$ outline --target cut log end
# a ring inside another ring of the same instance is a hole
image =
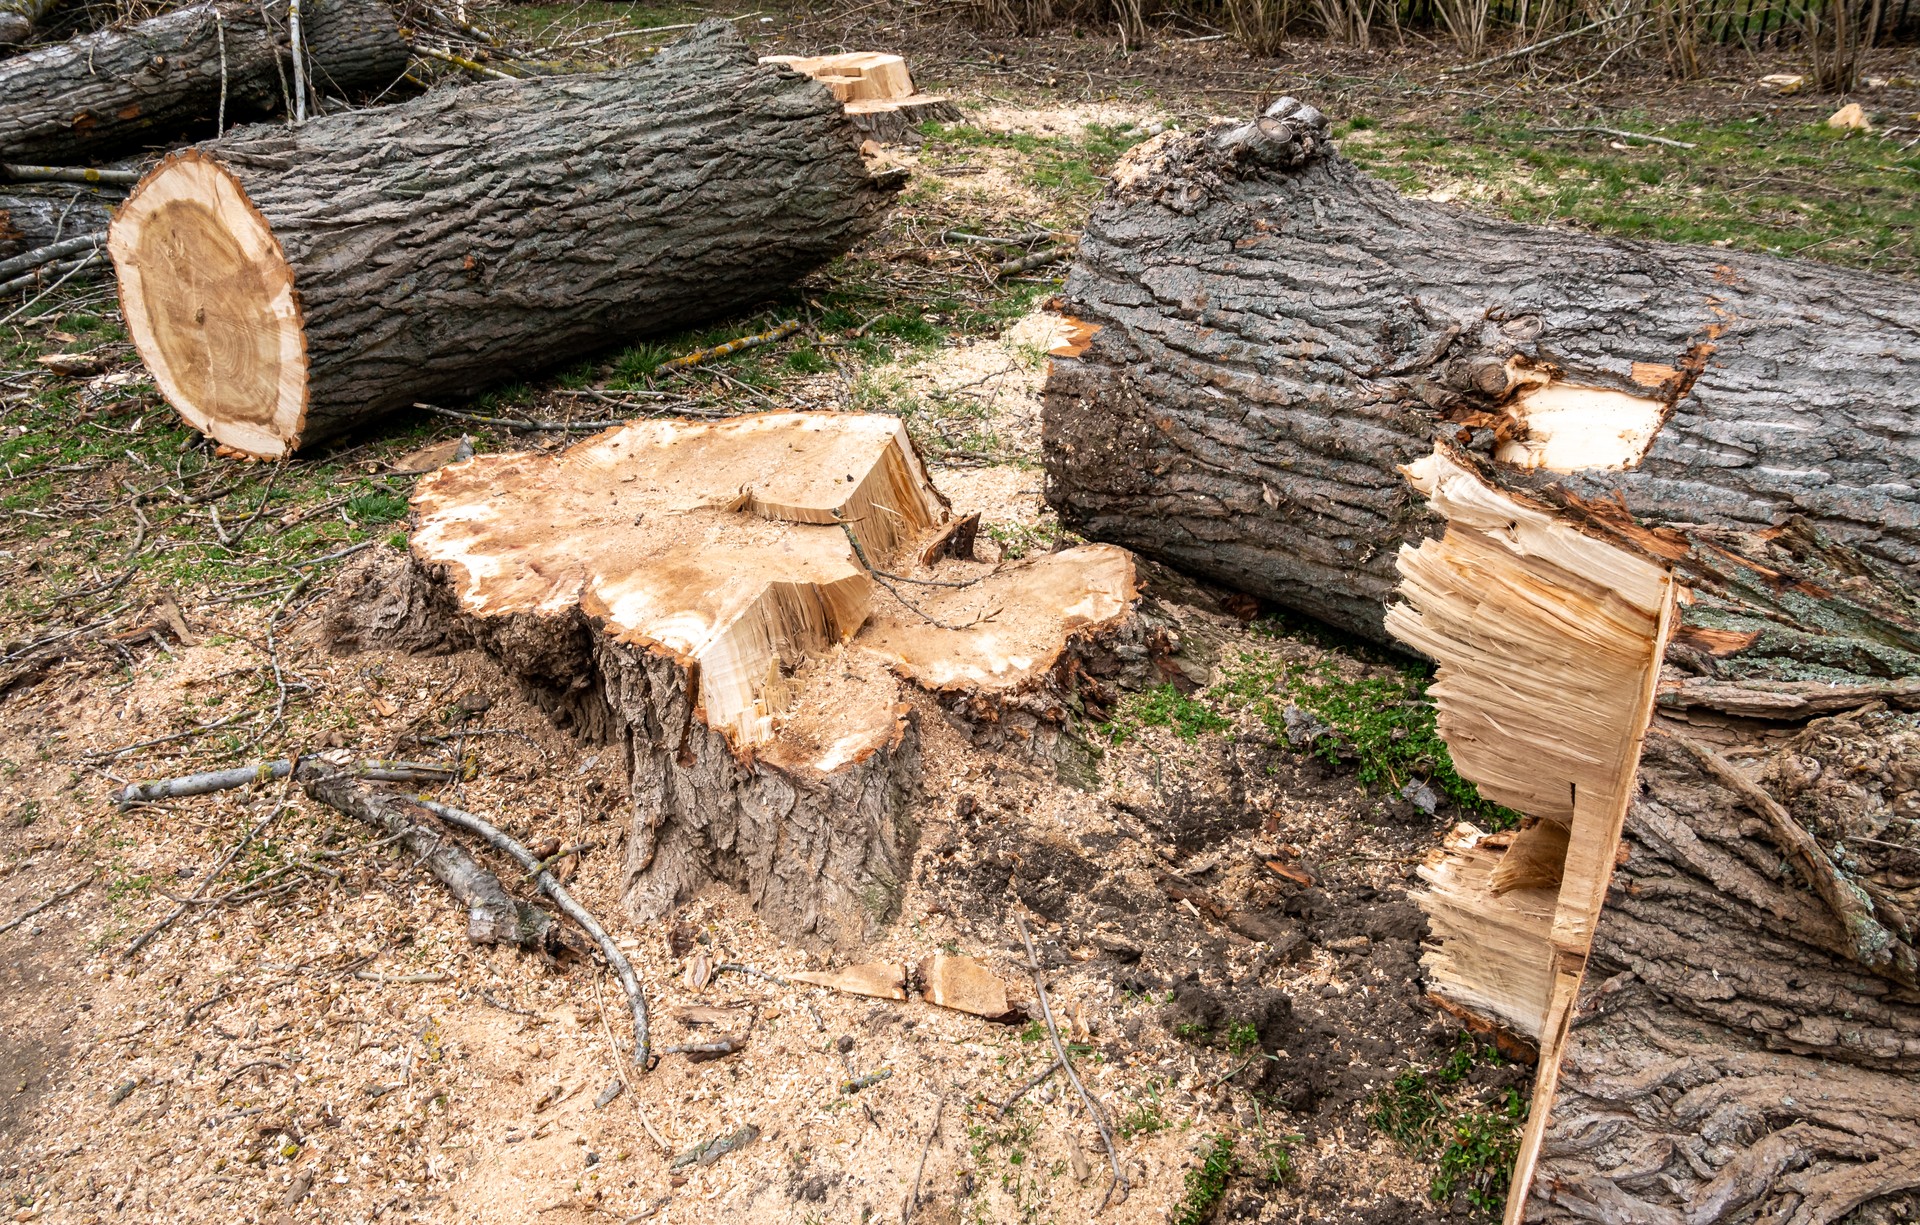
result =
[[[298,446],[307,400],[305,343],[292,271],[271,229],[236,178],[211,156],[189,149],[168,158],[141,180],[110,225],[108,247],[116,268],[122,309],[131,337],[163,395],[189,424],[237,451],[277,459]]]

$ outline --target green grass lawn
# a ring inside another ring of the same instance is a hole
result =
[[[1473,206],[1531,223],[1574,223],[1593,230],[1628,237],[1724,246],[1779,255],[1798,255],[1907,276],[1920,273],[1920,254],[1913,239],[1920,224],[1920,151],[1871,134],[1844,135],[1819,124],[1757,116],[1747,121],[1660,121],[1631,112],[1597,120],[1469,111],[1445,121],[1355,118],[1339,125],[1335,134],[1347,157],[1407,192],[1443,192]],[[1591,125],[1657,136],[1697,146],[1684,149],[1587,132],[1546,131]]]

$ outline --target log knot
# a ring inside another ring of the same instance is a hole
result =
[[[1291,97],[1283,97],[1270,106],[1261,116],[1246,124],[1213,129],[1206,138],[1212,149],[1226,156],[1231,165],[1242,174],[1267,170],[1295,168],[1331,149],[1329,122],[1325,115],[1312,106]]]

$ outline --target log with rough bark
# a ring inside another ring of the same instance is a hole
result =
[[[1450,1009],[1537,1043],[1540,1065],[1507,1220],[1680,1222],[1892,1220],[1920,1186],[1920,718],[1920,415],[1920,300],[1904,282],[1815,264],[1522,227],[1398,195],[1341,159],[1318,112],[1287,99],[1256,122],[1158,139],[1128,158],[1087,228],[1064,296],[1078,339],[1058,352],[1044,395],[1048,495],[1066,522],[1435,660],[1431,695],[1454,765],[1490,799],[1525,814],[1517,835],[1458,827],[1425,866],[1429,988]]]
[[[104,233],[117,197],[90,187],[74,185],[23,185],[0,187],[0,259],[10,259],[84,234]]]
[[[692,323],[751,305],[835,258],[876,227],[904,176],[867,169],[858,135],[824,86],[778,66],[760,66],[730,25],[712,21],[642,65],[601,74],[481,83],[389,107],[314,119],[294,130],[254,128],[170,157],[139,184],[112,224],[110,244],[130,335],[164,395],[189,423],[241,452],[276,457],[423,398],[467,395],[495,382],[651,331]]]
[[[287,41],[287,1],[205,0],[126,27],[103,29],[66,42],[39,47],[0,62],[0,161],[67,163],[134,150],[179,136],[214,132],[224,94],[227,124],[290,109],[291,65]],[[315,90],[335,97],[388,89],[404,74],[410,54],[383,0],[304,0],[302,42],[311,65],[307,78]]]
[[[913,849],[919,758],[916,705],[928,701],[981,728],[983,742],[1056,736],[1087,653],[1136,637],[1131,557],[1113,546],[1090,545],[1004,565],[921,557],[949,515],[897,418],[853,414],[772,413],[715,423],[651,421],[608,431],[559,454],[480,455],[425,478],[415,496],[411,561],[371,562],[344,581],[333,624],[337,645],[486,649],[563,725],[620,748],[629,770],[635,815],[627,849],[627,901],[639,916],[657,917],[714,880],[742,889],[768,924],[790,935],[850,947],[895,913]]]

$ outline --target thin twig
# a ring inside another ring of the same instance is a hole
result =
[[[448,418],[527,432],[559,432],[564,431],[595,432],[628,424],[627,420],[570,421],[507,418],[465,413],[416,402],[414,408]]]
[[[301,18],[301,0],[288,0],[287,18],[293,83],[294,105],[294,121],[296,125],[305,123],[307,116],[306,78],[303,52]]]
[[[1097,1128],[1108,1153],[1114,1179],[1095,1212],[1104,1211],[1116,1188],[1120,1190],[1122,1202],[1127,1198],[1128,1184],[1104,1113],[1081,1081],[1072,1065],[1053,1016],[1045,986],[1043,973],[1023,917],[1016,913],[1015,920],[1026,951],[1028,963],[1048,1033],[1057,1058]]]
[[[1028,1079],[1018,1089],[996,1108],[996,1118],[1004,1118],[1007,1112],[1028,1093],[1044,1082],[1061,1069],[1062,1065],[1057,1057],[1044,1070]]]
[[[945,1103],[945,1095],[943,1092],[936,1105],[936,1110],[929,1132],[918,1161],[912,1189],[903,1205],[902,1218],[902,1225],[908,1225],[914,1208],[918,1200],[921,1183],[928,1154],[938,1133]]]
[[[523,845],[478,816],[457,808],[424,799],[415,802],[444,821],[477,835],[518,862],[532,877],[539,890],[551,898],[559,909],[587,932],[608,959],[628,996],[632,1010],[635,1030],[634,1063],[643,1071],[647,1069],[650,1047],[647,1005],[631,964],[612,939],[590,913],[580,906],[553,876],[540,868],[540,860]]]
[[[141,175],[136,171],[126,171],[11,164],[0,165],[0,178],[18,181],[62,182],[132,186],[139,182]]]
[[[1664,137],[1598,126],[1560,127],[1539,127],[1538,131],[1560,134],[1574,134],[1585,133],[1609,135],[1617,138],[1638,141],[1687,150],[1699,148],[1697,144]]]

